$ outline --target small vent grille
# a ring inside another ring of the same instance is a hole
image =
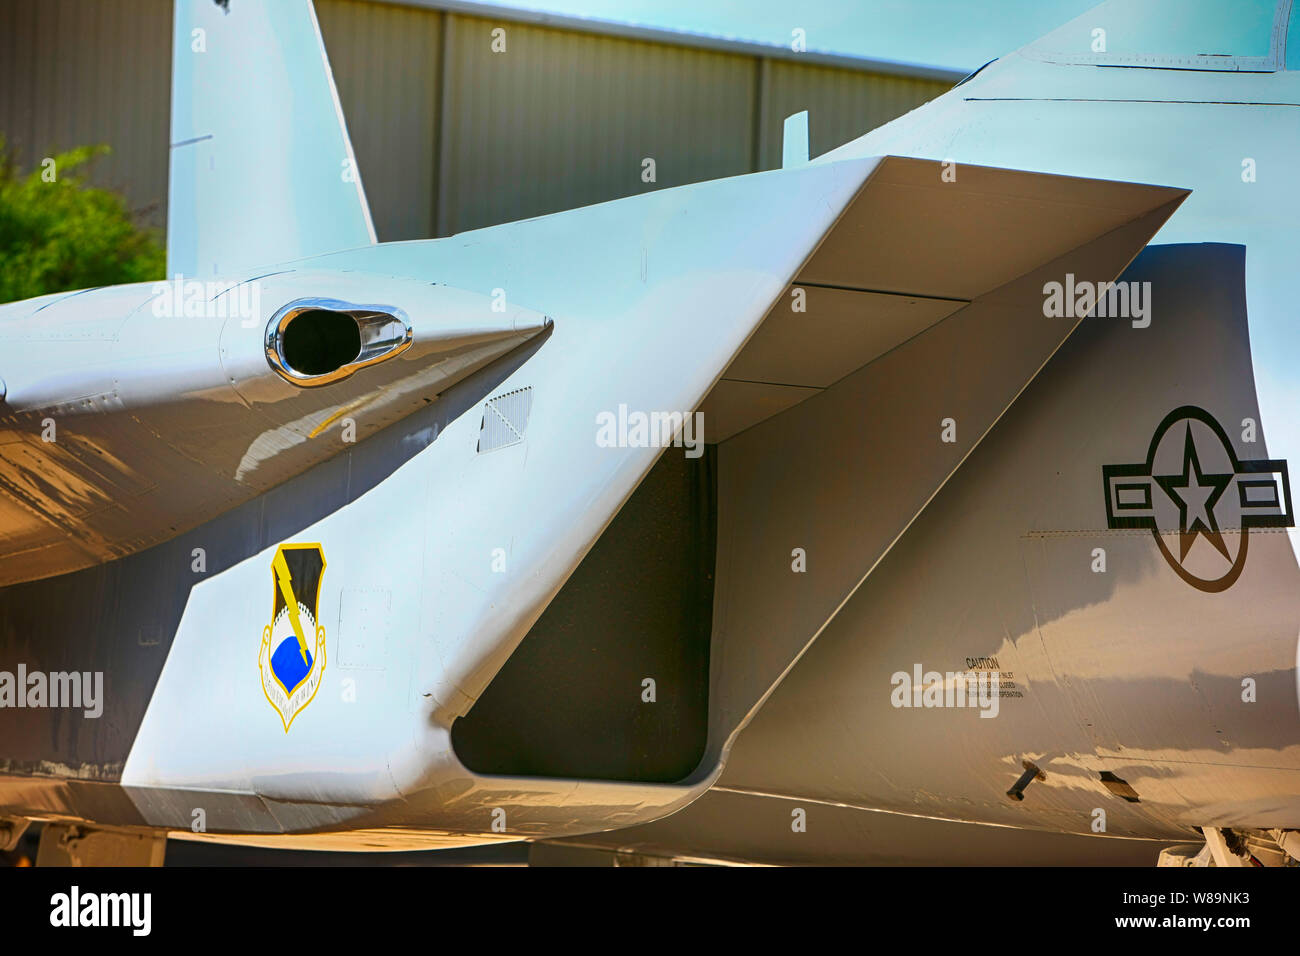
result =
[[[483,453],[516,444],[522,441],[528,423],[532,400],[532,387],[527,387],[492,397],[485,403],[477,452]]]

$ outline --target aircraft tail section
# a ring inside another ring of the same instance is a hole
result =
[[[832,619],[1080,322],[1091,311],[1140,335],[1151,316],[1117,308],[1112,284],[1189,194],[1183,188],[1078,178],[892,156],[883,158],[870,180],[800,269],[778,307],[767,315],[702,404],[719,444],[714,655],[743,664],[717,670],[711,693],[711,745],[717,755]],[[795,574],[799,562],[816,555],[818,568]]]
[[[175,4],[168,233],[168,273],[192,276],[228,275],[260,266],[375,243],[375,233],[311,0],[282,0],[268,4],[231,0],[178,0]]]

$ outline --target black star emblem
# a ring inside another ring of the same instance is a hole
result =
[[[1215,517],[1214,507],[1233,478],[1231,474],[1202,474],[1189,424],[1185,436],[1183,470],[1181,475],[1153,476],[1164,491],[1179,506],[1180,561],[1185,560],[1198,535],[1203,535],[1227,560],[1231,560]]]
[[[1219,593],[1234,585],[1244,568],[1249,528],[1292,528],[1296,526],[1286,460],[1260,459],[1240,461],[1225,430],[1211,414],[1198,406],[1186,405],[1173,410],[1157,425],[1144,462],[1103,465],[1107,529],[1149,529],[1163,558],[1185,582],[1207,593]],[[1219,576],[1201,577],[1182,564],[1200,534],[1232,565]],[[1229,544],[1217,523],[1216,507],[1225,494],[1238,505],[1233,516],[1239,519],[1240,537],[1235,559],[1229,558]],[[1200,449],[1206,449],[1205,441],[1217,442],[1231,475],[1203,475],[1191,429],[1196,423]],[[1167,547],[1158,522],[1165,498],[1178,505],[1181,555]],[[1155,459],[1177,451],[1177,428],[1184,428],[1182,474],[1160,476],[1155,474]]]

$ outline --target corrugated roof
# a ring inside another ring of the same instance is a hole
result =
[[[365,0],[392,5],[445,11],[483,18],[493,18],[575,31],[635,39],[672,45],[693,47],[882,74],[935,80],[954,83],[967,75],[966,71],[936,67],[890,60],[821,52],[796,52],[786,46],[696,32],[671,30],[597,18],[576,16],[467,0]]]

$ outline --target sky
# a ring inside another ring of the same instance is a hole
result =
[[[794,28],[805,30],[808,51],[884,59],[970,71],[1043,35],[1097,5],[1101,0],[492,0],[500,5],[759,42],[789,45]]]

